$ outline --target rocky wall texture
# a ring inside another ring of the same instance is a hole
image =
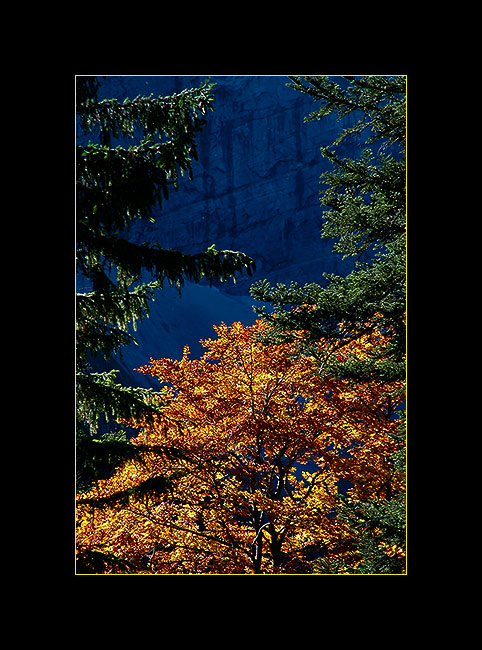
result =
[[[345,273],[350,265],[332,252],[332,241],[321,241],[320,232],[322,212],[319,202],[320,174],[330,167],[320,153],[320,147],[330,145],[346,124],[329,117],[319,122],[303,123],[304,117],[317,108],[308,96],[287,87],[287,76],[221,76],[210,78],[216,83],[214,111],[207,114],[207,122],[197,139],[199,160],[193,163],[193,180],[181,177],[178,192],[171,191],[153,225],[148,220],[134,224],[128,236],[134,241],[157,241],[164,247],[191,253],[200,252],[215,243],[217,250],[228,249],[244,251],[256,261],[257,269],[254,277],[240,276],[237,282],[220,283],[213,289],[201,286],[188,286],[180,299],[170,290],[160,291],[152,308],[150,320],[142,322],[136,335],[141,346],[130,346],[114,365],[120,367],[128,380],[134,366],[162,356],[180,357],[184,345],[190,345],[196,354],[200,353],[199,338],[213,336],[212,323],[240,321],[248,325],[255,320],[248,288],[254,281],[267,278],[272,282],[321,282],[323,272]],[[99,97],[133,98],[138,95],[167,95],[200,85],[206,77],[152,76],[112,76],[102,81]],[[356,143],[347,142],[340,154],[353,155]],[[141,382],[141,376],[136,372],[131,383]]]
[[[210,78],[216,83],[214,111],[207,114],[207,123],[198,137],[199,161],[193,164],[194,181],[182,177],[178,192],[171,192],[154,226],[146,221],[133,228],[131,236],[140,241],[156,238],[163,246],[187,252],[199,252],[214,243],[218,249],[242,250],[256,260],[257,268],[255,279],[267,277],[274,281],[288,282],[294,280],[305,282],[320,281],[322,271],[337,272],[343,268],[340,258],[331,252],[332,242],[320,240],[321,209],[319,204],[320,174],[328,167],[320,152],[320,147],[331,144],[343,127],[330,117],[320,122],[303,123],[303,118],[317,107],[310,98],[286,86],[288,78],[280,76],[228,76]],[[205,77],[109,77],[103,85],[102,95],[122,98],[145,94],[165,95],[199,85]],[[246,295],[253,280],[245,276],[235,285],[229,283],[220,287],[224,291]]]

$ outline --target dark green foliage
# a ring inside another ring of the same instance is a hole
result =
[[[321,205],[325,207],[323,214],[322,238],[333,238],[333,250],[343,256],[356,258],[354,270],[345,277],[324,273],[325,283],[299,286],[295,283],[271,287],[267,281],[256,283],[251,290],[252,298],[272,304],[275,316],[262,307],[256,310],[273,325],[277,341],[287,339],[294,330],[305,330],[303,345],[307,348],[322,336],[332,340],[334,349],[378,328],[389,340],[389,345],[376,353],[363,372],[360,364],[335,369],[332,358],[319,359],[320,366],[336,374],[372,378],[378,375],[383,379],[404,377],[405,337],[405,171],[404,151],[405,133],[405,77],[352,77],[335,81],[327,77],[292,77],[289,85],[312,96],[321,106],[305,120],[320,119],[333,112],[339,120],[353,113],[357,118],[354,126],[343,129],[333,145],[338,145],[344,137],[357,137],[363,148],[358,159],[342,158],[328,148],[321,148],[322,155],[330,160],[333,168],[322,175]]]
[[[118,419],[152,420],[152,416],[160,411],[157,394],[150,389],[124,387],[115,382],[116,370],[102,373],[77,373],[77,400],[78,412],[82,420],[92,427],[97,425],[100,413],[110,413]]]
[[[365,136],[368,144],[385,139],[392,142],[403,142],[405,138],[405,115],[406,111],[405,96],[406,83],[404,74],[397,76],[347,76],[336,81],[327,76],[290,77],[291,81],[288,85],[311,96],[316,101],[321,103],[320,108],[310,114],[305,120],[321,119],[325,116],[334,113],[339,120],[355,112],[358,118],[356,125],[344,129],[334,144],[339,144],[344,137],[355,134],[360,134],[368,130]],[[350,83],[343,83],[344,79]]]
[[[265,307],[256,309],[274,328],[268,340],[275,342],[293,339],[295,331],[304,331],[299,350],[315,357],[319,374],[356,381],[384,381],[405,380],[405,286],[406,280],[405,233],[405,77],[290,77],[292,87],[311,96],[320,106],[304,120],[322,119],[332,113],[339,120],[351,116],[353,125],[343,129],[333,145],[337,146],[345,137],[361,145],[358,159],[343,158],[330,148],[322,148],[320,153],[332,163],[332,169],[321,176],[323,187],[320,200],[323,210],[322,237],[333,239],[333,252],[355,259],[354,270],[345,277],[324,273],[325,284],[296,284],[271,286],[267,280],[256,283],[251,290],[252,298],[270,303],[273,308],[271,312]],[[352,529],[356,544],[325,557],[319,564],[319,573],[359,573],[364,574],[403,573],[405,564],[405,494],[394,494],[387,485],[385,498],[376,498],[367,502],[355,502],[341,495],[337,516]],[[352,355],[343,363],[336,362],[334,352],[360,336],[377,332],[384,333],[384,344],[377,347],[368,359],[360,359]],[[401,451],[389,459],[395,471],[404,473],[404,430],[401,418],[400,441]],[[315,344],[321,337],[333,343],[323,355],[318,354]],[[401,413],[392,413],[391,417],[401,417]]]
[[[336,239],[333,250],[342,253],[344,257],[359,255],[371,246],[375,250],[385,247],[405,235],[405,160],[398,160],[382,154],[375,157],[369,149],[363,150],[360,160],[340,159],[324,147],[321,153],[332,162],[335,171],[325,173],[322,178],[328,187],[324,193],[321,203],[331,209],[323,213],[324,221],[321,236]]]
[[[349,525],[356,539],[356,548],[344,558],[325,558],[317,563],[317,572],[337,574],[343,573],[354,574],[403,574],[407,571],[404,552],[406,531],[405,518],[405,494],[401,494],[389,501],[383,499],[374,499],[364,503],[359,502],[353,503],[344,497],[340,497],[340,508],[337,517]]]
[[[349,496],[338,495],[339,505],[337,517],[350,527],[356,544],[341,558],[325,558],[318,563],[316,570],[320,573],[379,574],[404,574],[406,570],[405,548],[406,544],[406,503],[405,492],[394,492],[390,485],[385,485],[386,498],[375,498],[365,502],[352,500]],[[406,469],[406,460],[405,439],[406,433],[405,416],[402,412],[399,418],[400,422],[398,432],[394,437],[402,447],[390,458],[394,472],[404,473]]]
[[[148,452],[152,454],[158,454],[168,458],[180,458],[181,454],[175,449],[167,445],[135,444],[128,439],[124,431],[107,432],[94,438],[85,427],[79,426],[77,433],[76,447],[77,463],[77,477],[78,487],[81,492],[89,487],[92,481],[109,476],[120,463],[135,458],[138,462],[143,463],[143,454]],[[121,499],[129,493],[112,494],[110,498],[114,503],[117,498]],[[170,481],[165,478],[164,489],[170,485]],[[92,501],[102,505],[101,500],[95,499]]]
[[[110,436],[99,436],[99,424],[110,430],[118,419],[148,419],[162,408],[162,403],[149,390],[125,387],[115,381],[115,371],[94,374],[89,361],[100,354],[108,360],[125,345],[136,340],[128,328],[135,329],[138,321],[149,314],[149,306],[155,291],[162,288],[165,282],[180,289],[185,281],[198,282],[203,279],[225,281],[244,271],[251,273],[255,263],[248,256],[236,251],[217,251],[214,245],[207,250],[191,255],[163,248],[159,242],[132,243],[126,234],[133,220],[144,219],[155,222],[154,210],[161,209],[171,190],[177,190],[179,175],[192,175],[192,161],[197,159],[196,138],[205,123],[208,111],[213,110],[213,85],[206,82],[199,87],[167,97],[141,96],[121,102],[115,99],[97,100],[97,93],[102,81],[94,77],[78,76],[76,91],[78,126],[91,141],[77,146],[76,163],[76,232],[77,272],[85,289],[77,294],[76,310],[77,380],[77,425],[82,441],[78,449],[77,466],[81,474],[98,475],[93,458],[103,467],[139,451],[128,446],[125,430],[115,432],[125,440],[114,453]],[[89,436],[97,439],[95,448],[85,442]]]

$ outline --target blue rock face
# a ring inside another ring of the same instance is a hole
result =
[[[332,242],[320,238],[322,210],[319,203],[320,175],[330,164],[320,155],[320,147],[330,145],[348,124],[329,117],[319,122],[303,123],[304,117],[316,109],[316,104],[307,96],[287,87],[288,78],[280,76],[222,76],[210,78],[216,83],[214,109],[207,116],[207,123],[198,137],[199,161],[193,163],[193,182],[186,177],[180,179],[178,192],[171,191],[153,225],[148,221],[135,223],[128,236],[134,241],[158,241],[164,247],[191,253],[200,252],[215,243],[217,250],[228,249],[244,251],[256,261],[257,269],[254,277],[240,276],[237,283],[220,283],[214,288],[198,285],[187,286],[180,301],[171,290],[160,291],[151,311],[150,319],[139,326],[137,337],[142,345],[125,351],[122,366],[127,375],[136,362],[147,363],[150,356],[179,357],[185,344],[193,347],[193,357],[199,338],[213,336],[211,324],[239,320],[249,325],[255,319],[248,289],[254,281],[267,278],[272,282],[322,282],[322,272],[346,273],[351,266],[332,251]],[[167,95],[200,85],[205,77],[109,77],[103,81],[98,97],[133,98],[138,95]],[[353,156],[355,143],[347,144],[353,150],[340,153]],[[136,372],[136,383],[143,378]]]
[[[296,280],[303,282],[320,281],[322,271],[336,272],[341,270],[340,259],[331,253],[332,243],[320,240],[321,209],[319,205],[320,174],[329,167],[320,154],[320,147],[331,144],[343,126],[330,117],[320,122],[303,123],[303,118],[315,109],[317,105],[308,97],[286,86],[288,78],[279,76],[249,77],[211,77],[217,84],[215,91],[215,112],[207,114],[207,123],[198,137],[199,161],[193,165],[194,180],[181,179],[179,192],[171,192],[155,225],[140,222],[132,231],[131,237],[140,241],[157,238],[163,246],[191,253],[203,250],[214,243],[218,249],[241,250],[255,259],[257,264],[256,278],[285,282]],[[140,93],[165,95],[200,85],[202,77],[114,77],[107,79],[102,91],[104,96],[133,97]],[[248,293],[252,278],[240,277],[236,285],[230,283],[220,287],[222,291],[241,295]]]

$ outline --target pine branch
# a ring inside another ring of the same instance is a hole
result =
[[[182,253],[174,250],[161,248],[158,244],[135,244],[125,239],[117,237],[110,237],[98,234],[90,236],[89,241],[90,247],[114,264],[125,274],[136,278],[140,277],[144,270],[152,274],[153,278],[162,285],[165,279],[172,286],[182,287],[185,280],[198,282],[202,279],[206,279],[211,283],[216,280],[224,281],[235,277],[235,273],[246,271],[250,276],[255,269],[255,262],[248,256],[241,252],[227,250],[217,251],[213,245],[203,252],[192,255]]]
[[[162,412],[162,407],[152,389],[128,387],[115,383],[114,379],[118,371],[112,370],[108,372],[87,374],[82,372],[77,372],[77,408],[79,417],[93,426],[97,425],[100,413],[109,413],[117,420],[123,420],[152,421],[154,415]]]
[[[100,129],[102,135],[103,143],[109,143],[112,137],[117,138],[121,135],[134,138],[138,126],[144,130],[144,134],[163,134],[177,139],[181,136],[192,135],[199,131],[205,122],[202,116],[206,114],[207,110],[213,110],[212,105],[213,98],[212,91],[215,85],[207,81],[198,88],[187,90],[165,97],[145,97],[139,96],[132,100],[126,98],[122,103],[115,99],[106,99],[99,102],[94,101],[94,93],[90,92],[90,102],[88,93],[82,93],[83,102],[80,102],[78,111],[81,121],[82,128],[87,132],[91,132],[96,128]]]
[[[366,140],[367,144],[382,139],[386,139],[394,143],[403,141],[405,133],[405,76],[344,77],[350,82],[346,88],[326,76],[289,77],[292,82],[288,85],[298,91],[307,94],[320,103],[320,107],[305,118],[305,122],[321,119],[333,113],[341,120],[352,113],[360,116],[354,126],[344,129],[334,144],[338,144],[346,135],[359,134],[368,129],[373,134]]]

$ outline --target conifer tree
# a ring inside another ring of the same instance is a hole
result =
[[[377,381],[388,382],[405,379],[405,285],[406,275],[405,186],[406,78],[401,76],[323,77],[290,77],[291,87],[312,97],[319,106],[304,121],[319,120],[333,113],[339,121],[350,116],[352,125],[344,127],[331,147],[321,148],[321,154],[332,163],[332,169],[322,175],[321,204],[324,208],[321,237],[334,239],[333,251],[356,259],[353,271],[345,276],[324,273],[324,283],[278,285],[271,287],[267,279],[255,284],[251,291],[252,298],[273,304],[273,314],[263,307],[256,309],[274,329],[269,341],[292,340],[300,329],[305,333],[300,349],[316,357],[319,376],[350,379],[356,382]],[[402,490],[382,502],[375,498],[364,502],[339,495],[338,517],[351,526],[359,543],[352,556],[352,563],[345,561],[334,566],[322,561],[319,568],[321,573],[399,573],[404,565],[405,521],[405,502]],[[362,359],[351,353],[340,364],[336,353],[361,336],[369,335],[378,329],[384,334],[383,344],[374,347],[372,353]],[[336,148],[346,138],[351,138],[361,146],[359,158],[341,157]],[[400,451],[391,460],[394,470],[404,471],[404,451]],[[395,438],[403,444],[405,433],[401,412],[393,412],[393,418],[400,418],[400,426]],[[332,342],[317,356],[316,343],[320,338]]]
[[[327,353],[318,363],[324,372],[358,378],[374,377],[387,380],[404,377],[405,329],[405,76],[365,76],[336,79],[325,77],[290,77],[291,87],[312,97],[321,106],[304,120],[319,120],[333,113],[340,120],[350,115],[355,118],[353,126],[342,129],[332,148],[324,147],[320,153],[332,162],[333,169],[321,175],[324,188],[321,194],[321,205],[325,207],[321,237],[334,239],[333,251],[356,259],[354,270],[345,277],[324,273],[325,283],[278,285],[271,287],[267,279],[254,284],[251,291],[252,298],[273,304],[275,316],[262,307],[256,309],[273,326],[277,337],[282,340],[290,337],[290,332],[306,330],[305,347],[323,338],[331,340],[335,349],[376,328],[381,328],[389,342],[386,349],[364,362],[351,358],[340,367]],[[356,138],[363,149],[358,159],[339,157],[335,148],[346,137]]]
[[[123,386],[116,381],[116,371],[94,373],[88,360],[101,355],[107,360],[135,339],[128,329],[149,313],[149,303],[157,289],[161,289],[165,282],[180,289],[185,281],[226,280],[245,270],[251,275],[254,261],[239,251],[216,251],[214,244],[206,251],[191,255],[163,248],[159,242],[134,243],[128,239],[128,227],[137,219],[155,220],[155,208],[161,209],[171,190],[178,190],[178,177],[186,172],[192,179],[192,161],[197,159],[196,138],[206,121],[206,113],[213,109],[213,85],[206,81],[196,88],[165,97],[141,96],[120,102],[116,99],[98,100],[99,79],[91,76],[76,76],[76,105],[78,130],[90,139],[86,145],[78,141],[76,156],[76,235],[77,271],[83,290],[76,294],[77,437],[77,469],[81,488],[107,464],[115,464],[138,453],[121,430],[112,431],[113,420],[150,417],[163,406],[150,390]],[[103,422],[104,434],[99,436],[99,426]]]

